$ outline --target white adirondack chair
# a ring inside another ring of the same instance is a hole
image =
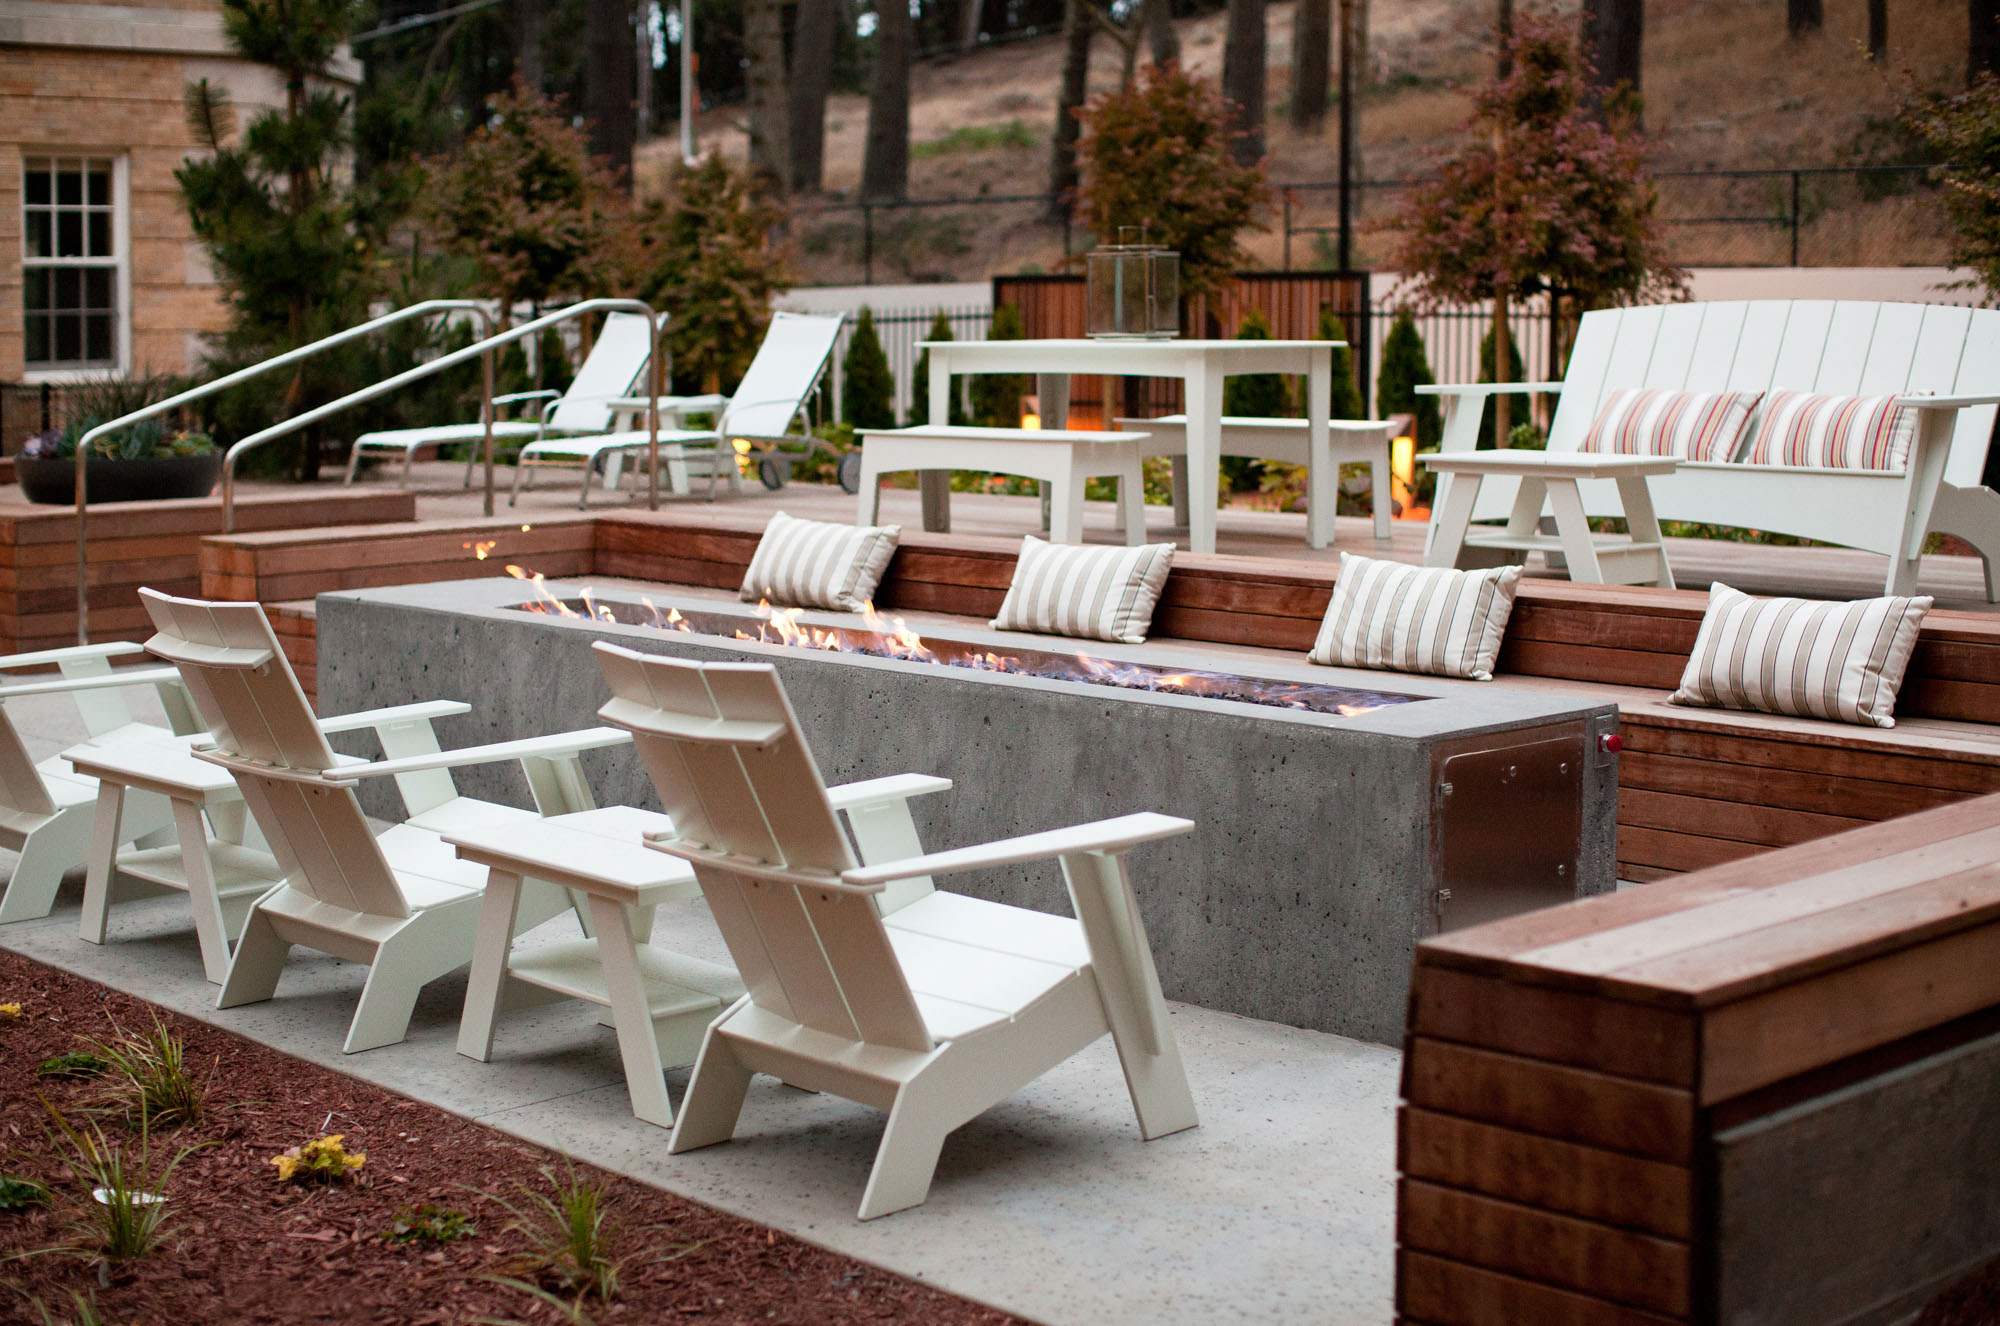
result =
[[[589,352],[566,391],[540,390],[494,397],[488,409],[539,400],[546,402],[538,419],[493,421],[495,445],[529,443],[552,436],[599,434],[612,425],[611,400],[629,394],[648,364],[653,340],[648,319],[641,314],[613,312],[607,316]],[[407,487],[414,453],[426,446],[472,442],[475,454],[468,458],[466,480],[469,485],[486,428],[482,422],[375,431],[357,437],[352,447],[344,482],[353,483],[363,458],[388,459],[400,454],[403,461],[403,483]]]
[[[344,762],[330,749],[259,604],[205,602],[140,591],[158,631],[146,648],[177,665],[200,710],[212,718],[213,747],[197,747],[194,754],[232,773],[284,880],[252,903],[218,1001],[222,1009],[273,997],[289,946],[298,943],[368,967],[368,975],[343,1049],[351,1053],[403,1040],[421,986],[470,960],[484,870],[462,862],[432,831],[411,822],[374,837],[353,790],[359,778],[434,774],[472,754],[505,759],[557,757],[626,740],[616,729],[597,729],[446,753],[421,753],[369,763]],[[455,794],[421,813],[430,822],[446,826],[484,811]]]
[[[78,707],[93,749],[137,743],[168,744],[200,727],[177,675],[171,668],[112,669],[111,660],[145,653],[139,644],[124,642],[66,648],[0,657],[0,671],[55,666],[61,676],[0,687],[0,845],[20,855],[0,901],[0,924],[48,916],[66,870],[85,863],[92,832],[92,807],[97,795],[96,781],[75,773],[60,757],[34,762],[7,712],[4,701],[56,694],[71,695]],[[121,842],[150,837],[170,824],[167,803],[157,798],[137,799],[123,826]],[[152,686],[158,691],[172,729],[135,721],[120,691],[137,686]]]
[[[859,868],[773,667],[759,664],[703,664],[644,655],[599,642],[594,646],[614,696],[599,716],[631,730],[674,830],[646,836],[649,846],[690,863],[749,992],[709,1027],[670,1144],[676,1154],[731,1137],[753,1071],[884,1109],[890,1117],[858,1214],[867,1220],[925,1200],[945,1135],[1109,1032],[1114,1037],[1143,1137],[1151,1139],[1195,1125],[1196,1115],[1123,857],[1134,845],[1191,831],[1187,820],[1149,813]],[[1078,916],[1075,920],[934,890],[932,874],[1058,857]]]
[[[754,357],[712,430],[663,428],[657,436],[663,463],[675,468],[676,486],[681,486],[690,449],[707,452],[710,496],[718,473],[735,474],[732,460],[720,454],[740,439],[761,454],[760,471],[768,488],[780,487],[790,459],[778,453],[778,445],[805,406],[831,357],[845,315],[814,315],[776,312]],[[524,480],[532,482],[532,470],[542,467],[581,467],[583,474],[578,507],[583,507],[597,462],[615,454],[641,453],[651,445],[650,435],[643,429],[643,397],[618,403],[628,418],[640,419],[641,427],[594,437],[543,438],[525,447],[519,455],[510,505],[517,499]],[[685,398],[661,398],[661,408],[678,411],[688,406]],[[826,446],[815,438],[793,438],[811,448]]]

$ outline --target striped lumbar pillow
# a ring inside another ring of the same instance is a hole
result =
[[[1156,603],[1170,568],[1174,545],[1108,548],[1053,544],[1029,535],[1024,540],[1009,590],[991,626],[1000,628],[1143,644]]]
[[[1933,600],[1930,596],[1887,597],[1839,603],[1787,598],[1755,598],[1716,582],[1692,654],[1671,702],[1680,705],[1745,709],[1885,727],[1894,727],[1893,706],[1923,619]]]
[[[1664,389],[1625,388],[1614,391],[1604,399],[1579,448],[1582,452],[1629,455],[1672,456],[1695,462],[1726,462],[1734,460],[1761,392],[1683,392]]]
[[[1894,395],[1860,396],[1815,395],[1795,391],[1771,392],[1745,463],[1902,473],[1917,429],[1917,411],[1898,407]]]
[[[1342,553],[1338,581],[1309,659],[1320,664],[1426,673],[1490,681],[1522,568],[1507,566],[1478,571],[1420,567]]]
[[[900,526],[858,526],[793,518],[780,511],[773,515],[761,539],[741,587],[740,597],[747,602],[765,598],[777,604],[859,611],[871,600],[878,582],[894,552],[900,532]]]

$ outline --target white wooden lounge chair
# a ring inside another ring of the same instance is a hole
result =
[[[283,873],[247,810],[231,772],[193,755],[186,742],[79,746],[62,756],[97,784],[96,827],[90,853],[78,933],[85,942],[105,943],[111,904],[165,888],[187,894],[207,979],[220,986],[228,974],[231,942],[240,935],[252,901],[284,881]],[[436,855],[432,842],[443,830],[464,831],[590,809],[590,794],[574,751],[519,757],[537,807],[535,813],[463,796],[455,786],[450,769],[507,759],[488,748],[443,752],[432,725],[435,720],[467,713],[472,706],[458,701],[432,701],[317,719],[323,734],[371,730],[388,760],[441,754],[449,764],[396,776],[407,818],[379,837],[392,864],[409,854],[425,860]],[[122,847],[129,837],[122,825],[135,794],[164,798],[171,806],[176,842]],[[525,919],[532,926],[563,908],[565,897],[545,889],[530,897]]]
[[[653,338],[648,319],[639,313],[608,313],[588,354],[566,392],[532,391],[495,397],[488,409],[534,401],[546,401],[538,419],[495,420],[492,428],[496,446],[526,444],[555,435],[603,433],[613,422],[610,400],[627,395],[641,378],[650,358]],[[344,482],[353,483],[362,459],[403,458],[403,485],[409,484],[411,463],[418,449],[457,442],[474,444],[467,463],[466,482],[469,486],[485,431],[484,421],[471,423],[377,431],[358,436],[352,446]]]
[[[217,1005],[226,1008],[272,998],[290,945],[301,944],[368,967],[368,975],[343,1049],[351,1053],[402,1040],[421,986],[467,962],[471,956],[484,870],[463,862],[430,829],[398,824],[379,839],[372,835],[353,788],[362,777],[434,775],[455,763],[564,755],[625,740],[616,729],[597,729],[445,753],[423,753],[368,763],[345,763],[331,751],[259,604],[205,602],[140,591],[158,630],[146,647],[177,664],[202,713],[211,716],[214,745],[193,753],[232,773],[285,881],[252,903]],[[426,811],[444,824],[483,805],[455,797]]]
[[[682,488],[692,451],[707,463],[710,496],[718,473],[728,476],[734,488],[739,482],[737,466],[720,452],[740,441],[760,455],[759,473],[768,488],[781,488],[793,456],[778,449],[783,440],[806,444],[808,451],[827,445],[811,437],[788,437],[788,429],[803,410],[829,361],[845,315],[816,315],[776,312],[754,357],[712,430],[661,428],[658,438],[663,464],[670,466],[675,488]],[[547,437],[525,446],[518,459],[511,505],[533,469],[550,466],[582,468],[579,509],[587,499],[591,477],[599,462],[617,454],[643,454],[651,442],[643,424],[643,397],[615,403],[640,426],[594,437]],[[671,411],[708,407],[713,398],[660,398],[660,409]]]
[[[703,664],[645,655],[599,642],[594,646],[614,696],[599,716],[632,731],[674,831],[646,836],[649,846],[690,863],[749,992],[708,1030],[668,1149],[677,1154],[731,1137],[753,1071],[884,1109],[890,1117],[858,1214],[866,1220],[924,1201],[945,1135],[1108,1033],[1114,1037],[1143,1137],[1150,1139],[1195,1125],[1196,1116],[1123,857],[1136,844],[1191,831],[1187,820],[1149,813],[859,868],[773,667],[760,664]],[[1075,920],[934,890],[930,875],[1059,857],[1077,916]]]
[[[0,687],[0,845],[21,856],[0,897],[0,923],[37,919],[51,912],[64,872],[85,862],[92,831],[92,807],[98,793],[95,781],[74,772],[59,756],[35,763],[6,711],[4,701],[54,694],[69,694],[78,705],[92,748],[143,743],[167,745],[200,727],[178,676],[171,668],[112,669],[111,659],[144,654],[136,643],[108,643],[0,657],[0,671],[55,666],[62,675]],[[121,842],[152,836],[170,824],[167,802],[152,797],[137,799],[123,824]],[[119,691],[136,686],[153,686],[159,693],[172,729],[135,721]]]

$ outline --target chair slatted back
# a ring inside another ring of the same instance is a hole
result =
[[[271,773],[233,768],[246,802],[291,887],[329,904],[372,915],[407,917],[410,910],[350,788],[313,777],[335,769],[336,760],[259,604],[215,602],[178,598],[143,588],[140,593],[157,630],[146,648],[177,665],[221,755],[270,768]]]
[[[845,316],[776,312],[754,358],[733,393],[717,430],[725,436],[772,439],[784,436],[794,417],[799,413],[828,365]]]
[[[603,432],[611,426],[612,412],[606,400],[632,395],[649,362],[654,343],[649,319],[637,313],[614,312],[607,315],[592,348],[550,417],[550,427],[564,432],[579,433]]]
[[[594,647],[614,698],[598,711],[603,720],[629,729],[680,842],[691,848],[726,853],[742,863],[733,869],[696,860],[696,875],[753,1001],[762,1009],[822,1032],[872,1044],[924,1051],[933,1045],[870,895],[771,877],[772,871],[835,874],[857,864],[774,668],[765,664],[699,663],[641,654],[599,641]]]
[[[1548,444],[1551,450],[1573,450],[1580,444],[1606,395],[1623,387],[1698,390],[1796,390],[1830,394],[1951,393],[1993,392],[2000,383],[2000,310],[1905,303],[1764,300],[1701,302],[1591,311],[1581,321]],[[1946,471],[1947,481],[1964,487],[1980,483],[1996,408],[1986,405],[1959,412]]]

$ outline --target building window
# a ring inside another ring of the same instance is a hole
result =
[[[110,158],[27,158],[23,164],[23,300],[25,367],[30,370],[120,369],[124,341],[124,233],[122,164]]]

